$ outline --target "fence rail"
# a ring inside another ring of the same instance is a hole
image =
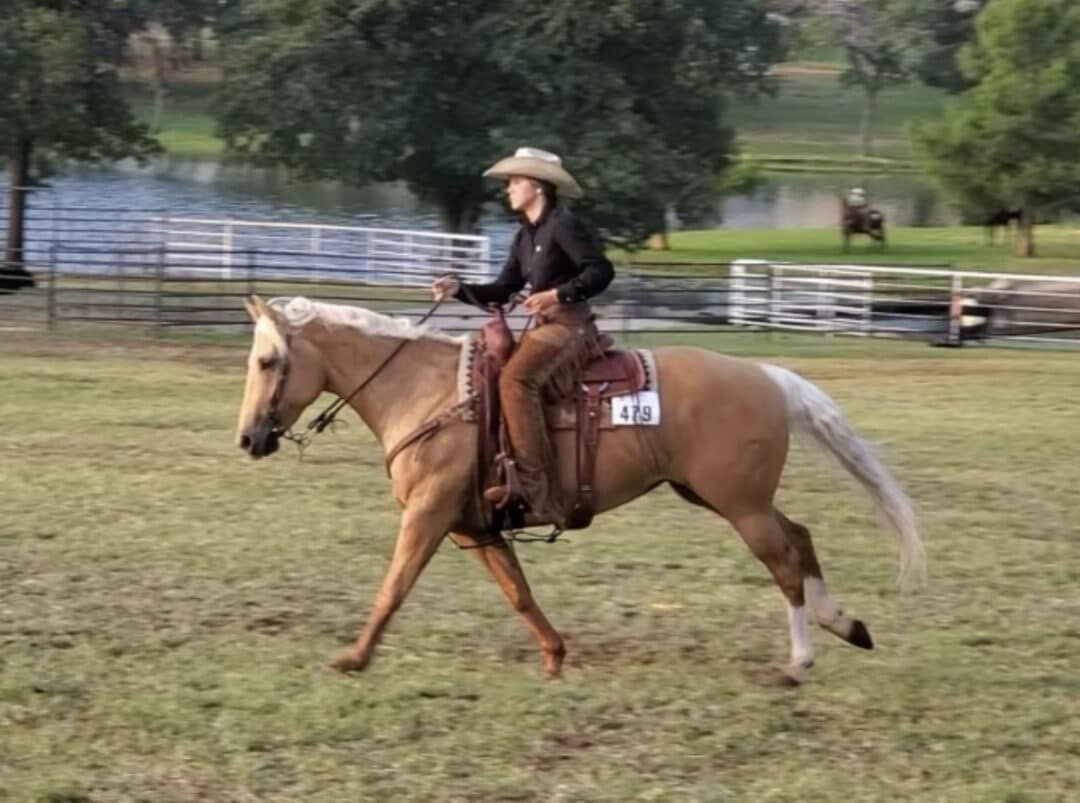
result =
[[[124,236],[112,230],[105,235],[75,215],[49,239],[35,236],[28,264],[37,277],[37,287],[5,295],[0,283],[0,329],[100,322],[151,327],[155,330],[232,327],[247,323],[239,298],[255,292],[268,296],[306,294],[326,300],[359,304],[392,314],[417,315],[430,302],[426,287],[435,276],[450,270],[474,281],[488,278],[498,269],[481,240],[362,227],[242,223],[228,237],[219,220],[157,216],[124,218],[121,228],[137,220],[153,222]],[[974,342],[1065,347],[1080,347],[1080,277],[995,273],[902,267],[797,264],[746,259],[727,264],[685,266],[636,263],[633,270],[622,269],[597,304],[602,328],[618,332],[713,332],[722,326],[741,331],[784,331],[864,337],[902,337],[957,345]],[[450,331],[475,328],[484,312],[455,304],[441,309],[434,323]],[[197,248],[199,231],[207,232],[208,245]],[[362,233],[371,247],[355,246]],[[381,250],[379,237],[396,245]],[[248,247],[235,247],[248,237]]]
[[[195,271],[187,259],[177,260],[166,247],[145,248],[53,245],[46,265],[35,266],[37,287],[0,298],[0,327],[45,327],[73,323],[104,323],[138,325],[161,331],[184,328],[228,328],[248,323],[240,299],[255,292],[266,296],[308,295],[327,301],[358,304],[390,314],[417,315],[430,305],[429,283],[442,272],[441,264],[388,258],[383,267],[394,274],[390,279],[363,270],[365,256],[342,255],[335,266],[302,272],[287,260],[290,252],[236,249],[230,253],[231,271]],[[601,327],[609,331],[708,331],[726,322],[728,287],[727,273],[711,278],[620,273],[600,304]],[[475,329],[487,313],[458,303],[441,308],[432,323],[451,332]],[[473,271],[465,277],[482,281],[487,272]],[[209,256],[220,253],[214,249],[198,255]]]
[[[817,265],[741,260],[731,264],[731,302],[729,322],[737,327],[819,332],[826,334],[892,336],[938,339],[955,346],[969,341],[994,342],[1026,342],[1049,345],[1080,346],[1080,277],[1039,274],[1011,274],[900,267],[841,265]]]
[[[144,225],[145,233],[160,241],[167,262],[174,267],[187,265],[191,275],[214,275],[221,272],[221,278],[230,279],[235,271],[244,267],[234,264],[234,254],[257,252],[262,255],[261,266],[292,272],[297,279],[332,277],[346,269],[361,280],[409,284],[413,275],[400,269],[403,265],[418,264],[435,271],[488,275],[491,266],[490,243],[486,237],[414,230],[337,225],[181,217],[151,217]]]

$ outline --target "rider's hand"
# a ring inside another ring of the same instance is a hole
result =
[[[445,299],[454,297],[460,289],[461,283],[456,277],[450,276],[445,276],[437,279],[433,282],[432,287],[433,295],[436,301],[441,301]]]
[[[523,305],[526,311],[534,315],[544,311],[560,303],[558,297],[556,288],[549,290],[531,294],[525,301]]]

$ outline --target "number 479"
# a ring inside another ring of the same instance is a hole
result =
[[[652,421],[653,415],[652,407],[649,405],[638,405],[622,405],[620,412],[620,418],[623,422],[648,423]]]

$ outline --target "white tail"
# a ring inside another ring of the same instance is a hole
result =
[[[907,592],[916,590],[926,583],[926,557],[912,503],[884,463],[875,455],[872,448],[854,432],[840,407],[820,388],[793,372],[775,365],[761,365],[764,372],[781,387],[787,400],[789,421],[793,431],[830,458],[868,492],[898,543],[900,554],[900,587]]]

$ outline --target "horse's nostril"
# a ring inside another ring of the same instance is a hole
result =
[[[240,439],[239,447],[246,451],[250,451],[252,446],[253,442],[251,437],[245,434]]]

